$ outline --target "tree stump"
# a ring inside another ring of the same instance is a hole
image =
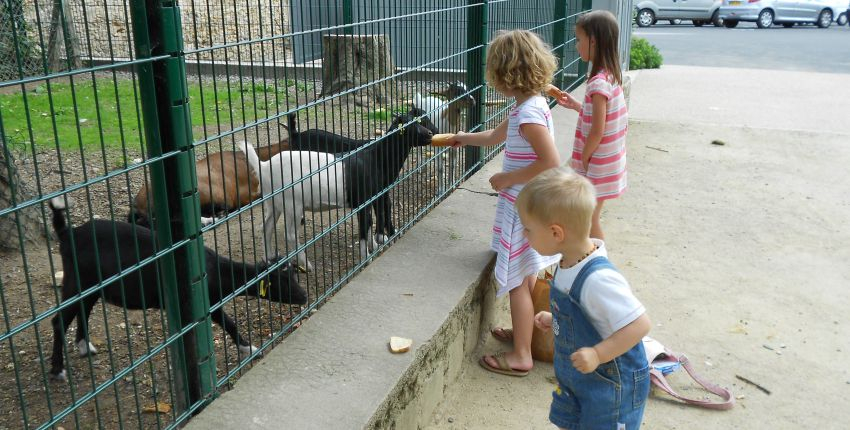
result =
[[[73,22],[70,8],[66,0],[54,0],[50,24],[48,48],[48,63],[51,71],[71,70],[81,66],[79,42]],[[63,61],[63,53],[65,58]]]
[[[331,95],[362,86],[391,75],[394,70],[393,62],[390,54],[388,38],[382,34],[370,35],[324,35],[323,40],[323,70],[322,75],[323,83],[322,96]],[[353,93],[355,103],[362,106],[367,106],[377,104],[388,103],[390,98],[389,81],[376,84],[371,84]]]
[[[19,250],[22,243],[40,243],[43,239],[43,233],[45,232],[37,206],[31,206],[16,212],[0,217],[0,250]],[[10,148],[6,147],[5,140],[0,135],[0,208],[7,208],[32,198],[35,194],[30,185],[20,179]],[[23,238],[19,237],[18,223],[20,223],[20,228]]]

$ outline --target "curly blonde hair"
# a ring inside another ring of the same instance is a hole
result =
[[[527,30],[499,31],[490,43],[487,54],[485,79],[497,90],[509,90],[527,94],[541,93],[551,83],[553,75],[557,67],[557,61],[549,46],[534,33]]]

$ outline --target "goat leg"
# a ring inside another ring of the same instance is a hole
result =
[[[246,340],[241,337],[238,332],[238,328],[234,320],[220,308],[211,314],[212,320],[220,325],[224,330],[233,340],[236,344],[240,353],[250,355],[259,350],[259,349],[252,345]]]
[[[361,260],[365,260],[377,247],[372,232],[372,225],[373,221],[372,216],[372,207],[367,206],[357,213],[358,223],[359,242],[361,255]]]
[[[67,380],[66,373],[64,366],[64,349],[65,333],[69,324],[77,316],[78,308],[75,306],[69,306],[58,313],[53,317],[51,321],[54,333],[50,375],[51,380],[63,382]],[[77,288],[66,280],[63,282],[66,292],[71,288]],[[67,296],[64,292],[62,296]],[[67,297],[63,297],[63,302],[66,298]]]
[[[377,243],[382,244],[387,243],[390,237],[391,237],[396,233],[396,229],[392,221],[392,204],[389,195],[385,194],[376,200],[375,206],[376,210],[376,239]]]
[[[88,327],[88,321],[94,306],[98,299],[98,295],[91,295],[83,299],[82,303],[79,304],[81,312],[77,315],[77,326],[78,326],[75,343],[76,345],[79,357],[85,357],[89,355],[97,354],[97,350],[89,340]]]

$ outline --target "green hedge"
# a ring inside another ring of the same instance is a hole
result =
[[[631,42],[630,70],[660,68],[663,61],[662,56],[657,48],[645,39],[636,37],[633,37]]]

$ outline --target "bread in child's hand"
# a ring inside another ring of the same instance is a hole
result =
[[[550,96],[551,97],[558,99],[562,97],[562,91],[556,87],[552,86],[547,89],[546,94]]]
[[[442,134],[437,134],[432,137],[431,144],[433,146],[452,146],[455,142],[455,133],[444,133]]]

